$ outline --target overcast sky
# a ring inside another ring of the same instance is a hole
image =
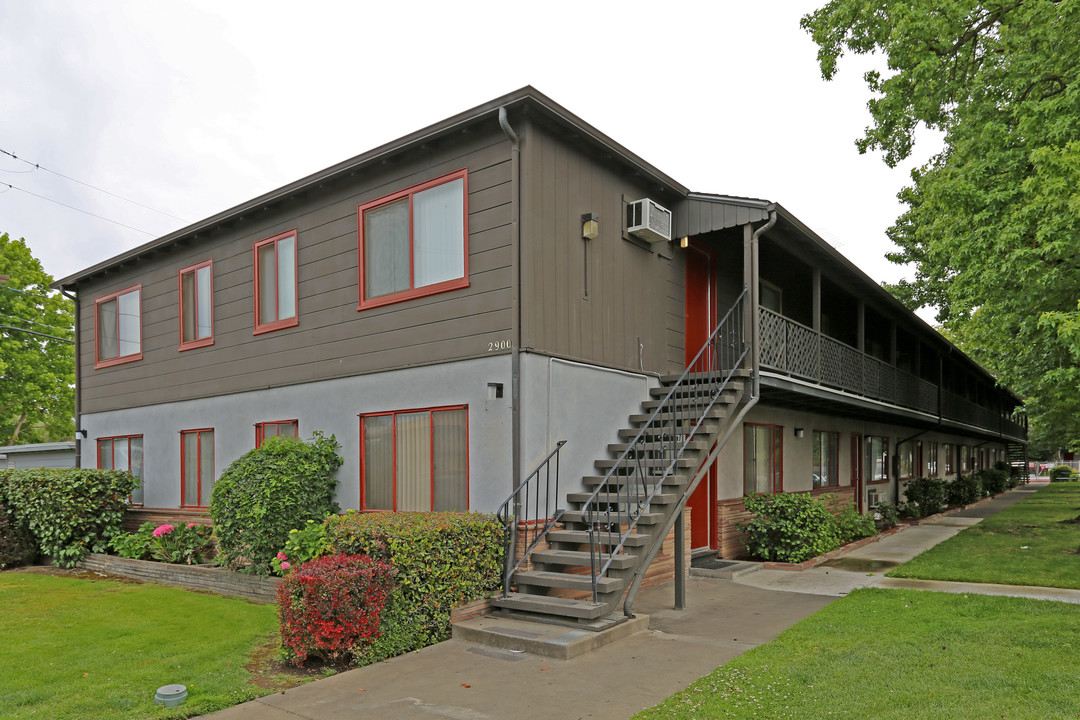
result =
[[[863,73],[874,59],[846,57],[834,82],[822,81],[815,60],[816,47],[797,23],[825,0],[670,2],[425,3],[295,2],[0,1],[0,150],[169,214],[153,212],[0,154],[0,231],[25,238],[47,272],[59,279],[152,239],[517,88],[530,84],[694,191],[766,198],[784,205],[876,280],[896,280],[906,272],[883,258],[892,247],[884,233],[902,210],[895,193],[909,181],[910,167],[888,169],[877,154],[859,155],[853,144],[869,121]],[[25,191],[122,223],[124,227],[62,207]],[[916,148],[919,163],[936,150],[932,137]]]

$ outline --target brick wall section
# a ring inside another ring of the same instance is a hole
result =
[[[745,544],[745,534],[738,529],[738,524],[746,524],[751,517],[744,507],[742,497],[721,500],[717,501],[718,535],[718,557],[728,559],[743,558],[747,556]],[[839,486],[808,491],[813,497],[823,499],[830,511],[836,513],[855,502],[855,489],[851,486]]]
[[[272,603],[276,601],[276,591],[281,578],[246,575],[215,567],[179,565],[150,561],[128,559],[102,554],[90,554],[78,565],[84,569],[149,582],[156,582],[240,597],[262,603]]]

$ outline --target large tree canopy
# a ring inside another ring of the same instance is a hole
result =
[[[0,327],[0,445],[66,440],[74,437],[74,359],[72,302],[49,289],[52,279],[32,255],[24,240],[13,240],[5,233],[0,235],[0,276],[8,276],[0,285]]]
[[[943,132],[944,150],[912,174],[913,184],[898,195],[908,207],[888,234],[899,249],[888,257],[896,263],[913,263],[916,277],[889,288],[910,307],[933,306],[950,337],[1027,400],[1034,440],[1080,449],[1080,86],[1080,0],[1013,0],[1007,3],[970,0],[834,0],[801,21],[819,47],[818,58],[823,76],[831,80],[844,53],[877,53],[887,59],[888,73],[866,72],[873,123],[856,143],[860,151],[880,150],[891,167],[909,156],[919,124]]]

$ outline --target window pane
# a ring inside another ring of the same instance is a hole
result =
[[[365,298],[373,298],[410,289],[409,226],[409,198],[403,198],[395,202],[363,212],[364,228]]]
[[[204,339],[210,337],[212,332],[212,269],[209,265],[196,270],[197,311],[196,316],[197,324],[196,339]]]
[[[434,451],[434,481],[435,495],[433,509],[437,511],[466,511],[468,507],[468,460],[467,437],[467,410],[463,409],[434,412],[432,416]]]
[[[277,275],[274,244],[270,243],[258,247],[258,280],[259,284],[258,295],[258,324],[266,324],[276,321],[277,303],[276,280]]]
[[[117,357],[117,299],[112,299],[97,306],[98,318],[97,326],[98,330],[98,360],[105,360]]]
[[[430,511],[432,507],[431,488],[431,435],[430,412],[400,414],[396,416],[396,509],[400,511]]]
[[[125,356],[138,353],[140,349],[140,342],[139,291],[134,291],[118,297],[118,317],[119,356]]]
[[[393,484],[393,415],[368,417],[363,420],[364,434],[364,454],[363,458],[365,509],[393,510],[394,489]]]
[[[296,249],[294,236],[290,236],[277,241],[277,289],[278,295],[277,316],[278,320],[296,317]]]
[[[823,464],[823,442],[825,438],[821,432],[814,431],[813,436],[812,483],[812,487],[817,488],[827,483],[827,478]]]
[[[419,287],[464,277],[464,210],[463,201],[464,183],[462,179],[458,179],[420,192],[413,196],[413,260],[414,286]]]
[[[182,342],[189,342],[196,339],[195,330],[195,325],[197,313],[195,298],[195,273],[188,272],[181,275],[181,305],[182,327]]]
[[[98,468],[108,470],[113,469],[112,458],[112,445],[113,441],[109,439],[98,440]]]
[[[182,433],[183,493],[182,504],[186,506],[198,505],[198,459],[198,433]]]
[[[215,478],[214,457],[214,434],[212,430],[200,433],[200,505],[208,505]]]
[[[143,439],[139,437],[129,439],[130,459],[130,472],[140,479],[140,485],[131,493],[131,502],[135,504],[143,504],[144,500],[142,480],[143,476]]]

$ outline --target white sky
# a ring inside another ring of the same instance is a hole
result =
[[[674,2],[560,2],[530,3],[486,2],[463,3],[257,2],[0,0],[0,148],[40,165],[182,218],[184,222],[137,207],[0,155],[0,181],[149,232],[139,233],[0,185],[0,232],[25,238],[47,272],[59,279],[185,225],[525,85],[532,85],[692,190],[764,198],[781,203],[876,280],[896,280],[906,273],[883,258],[892,247],[884,232],[903,210],[896,197],[914,163],[891,171],[876,154],[860,156],[853,144],[869,121],[862,73],[871,60],[848,56],[833,83],[821,80],[815,59],[816,47],[797,22],[825,0]],[[933,138],[917,147],[920,163],[938,148]]]

